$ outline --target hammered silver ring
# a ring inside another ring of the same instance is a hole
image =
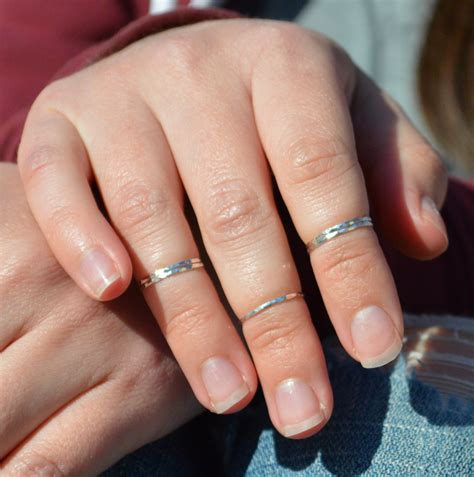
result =
[[[174,263],[174,264],[161,268],[154,271],[147,277],[141,280],[140,279],[140,284],[143,288],[147,288],[152,285],[160,282],[174,275],[196,269],[201,268],[204,266],[200,258],[193,258]]]
[[[371,217],[367,216],[362,216],[341,223],[326,229],[318,235],[306,245],[308,253],[310,253],[323,244],[328,241],[338,236],[357,229],[364,227],[373,227],[373,223]]]
[[[277,304],[294,299],[298,297],[302,297],[304,296],[302,292],[295,292],[280,296],[279,296],[263,303],[244,315],[239,321],[243,322],[251,318],[269,308]]]

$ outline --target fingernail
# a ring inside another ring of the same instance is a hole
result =
[[[441,215],[434,201],[428,196],[424,196],[421,201],[423,219],[427,220],[431,223],[445,236],[446,240],[448,240],[446,227]]]
[[[100,298],[108,288],[120,278],[120,274],[115,264],[110,257],[103,252],[96,249],[86,253],[82,259],[80,267],[81,272],[87,283],[94,293]]]
[[[352,336],[354,347],[363,368],[373,368],[382,366],[395,359],[400,353],[402,346],[402,342],[396,329],[389,315],[383,310],[376,306],[371,306],[358,312],[353,319],[351,326]]]
[[[282,426],[282,432],[284,436],[289,437],[297,435],[315,427],[325,419],[318,399],[310,386],[298,379],[287,379],[279,384],[276,390],[275,398],[279,416]]]
[[[231,408],[249,394],[250,390],[236,366],[226,359],[222,357],[213,357],[204,362],[201,372],[203,382],[209,396],[214,412],[220,414],[225,412]]]

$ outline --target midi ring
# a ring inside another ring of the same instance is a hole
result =
[[[239,321],[243,322],[251,318],[260,313],[266,309],[280,303],[291,300],[295,298],[304,296],[302,292],[294,292],[288,294],[277,297],[262,304],[258,306],[243,316]]]
[[[204,266],[202,262],[199,258],[194,258],[178,262],[163,268],[158,269],[153,272],[147,277],[140,281],[140,285],[145,288],[158,283],[165,279],[177,274],[189,271],[194,269],[201,268]]]
[[[373,223],[371,217],[367,216],[359,217],[341,223],[326,229],[305,245],[309,254],[324,243],[338,236],[357,229],[364,227],[373,227]]]

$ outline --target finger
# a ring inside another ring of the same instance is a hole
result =
[[[127,247],[132,258],[136,278],[140,280],[148,276],[154,271],[185,260],[199,257],[199,253],[183,211],[183,194],[170,149],[158,123],[146,107],[138,107],[126,114],[130,123],[126,137],[117,137],[113,145],[98,140],[89,146],[91,157],[102,158],[96,162],[96,176],[112,221]],[[201,268],[184,273],[179,273],[143,290],[145,297],[196,396],[205,407],[219,413],[240,409],[248,403],[257,387],[255,370],[248,354],[229,318],[205,269]],[[111,119],[106,123],[94,126],[96,137],[110,138],[122,125]],[[85,137],[92,137],[87,125],[83,125]]]
[[[257,122],[263,144],[281,192],[300,237],[307,244],[327,228],[354,218],[369,215],[369,206],[362,172],[358,163],[349,111],[341,76],[326,48],[322,49],[307,35],[300,35],[301,47],[312,53],[303,64],[286,50],[278,61],[270,57],[254,69],[252,94]],[[400,351],[403,328],[402,316],[394,282],[374,231],[370,228],[361,228],[331,240],[311,253],[311,263],[329,315],[346,350],[366,367],[380,366],[395,358]],[[345,82],[350,86],[352,81],[350,77]]]
[[[244,88],[228,88],[212,76],[212,91],[201,88],[198,94],[184,90],[186,97],[191,98],[178,113],[157,102],[154,109],[162,113],[167,136],[172,146],[182,179],[198,219],[204,242],[227,298],[237,316],[241,317],[265,302],[302,289],[272,195],[270,176],[252,117],[252,108]],[[254,361],[265,396],[272,422],[283,435],[294,438],[307,437],[321,428],[327,422],[332,408],[332,396],[321,346],[306,305],[301,297],[268,308],[243,323],[243,331]],[[187,134],[183,138],[176,127],[180,124],[188,124]],[[226,101],[215,104],[212,97],[225,95]],[[206,116],[206,129],[200,126],[202,114]]]
[[[390,98],[376,87],[371,80],[362,73],[358,72],[357,84],[352,99],[352,114],[358,153],[366,180],[371,202],[373,214],[379,227],[395,247],[405,254],[417,259],[431,259],[444,252],[448,244],[446,228],[439,211],[443,204],[447,188],[447,173],[436,152],[410,122],[398,105]]]
[[[119,380],[102,383],[79,395],[65,407],[52,416],[38,428],[0,464],[0,473],[5,476],[34,475],[63,476],[98,475],[123,457],[149,442],[160,438],[187,421],[199,412],[198,406],[191,393],[182,392],[185,386],[184,379],[180,379],[177,374],[173,380],[166,375],[170,372],[163,367],[160,380],[147,383],[145,389],[142,384],[132,387]],[[143,399],[144,395],[156,397],[153,399]],[[163,409],[170,409],[174,412],[163,413]],[[150,373],[145,373],[148,380]]]
[[[90,341],[86,331],[79,327],[74,334],[67,337],[60,335],[58,320],[50,320],[12,344],[3,352],[0,367],[0,460],[41,423],[73,398],[85,390],[104,380],[109,370],[109,365],[104,348],[93,348],[87,345]],[[109,338],[103,335],[103,342],[107,343]],[[99,342],[98,333],[96,329],[97,342]],[[82,366],[77,366],[78,361]]]
[[[100,211],[93,196],[88,180],[91,176],[90,166],[84,146],[76,129],[66,118],[58,113],[40,113],[36,111],[28,120],[19,152],[18,163],[30,207],[56,258],[77,284],[92,298],[104,300],[115,298],[125,290],[131,280],[131,265],[127,252],[112,228]]]

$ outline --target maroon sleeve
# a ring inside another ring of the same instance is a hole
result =
[[[149,0],[49,0],[45,1],[31,0],[1,0],[0,5],[0,30],[2,34],[0,45],[0,161],[15,162],[19,141],[28,110],[39,92],[55,78],[65,76],[107,56],[148,35],[171,28],[210,19],[232,18],[238,15],[233,12],[220,9],[203,9],[181,8],[169,13],[155,16],[146,15]]]

